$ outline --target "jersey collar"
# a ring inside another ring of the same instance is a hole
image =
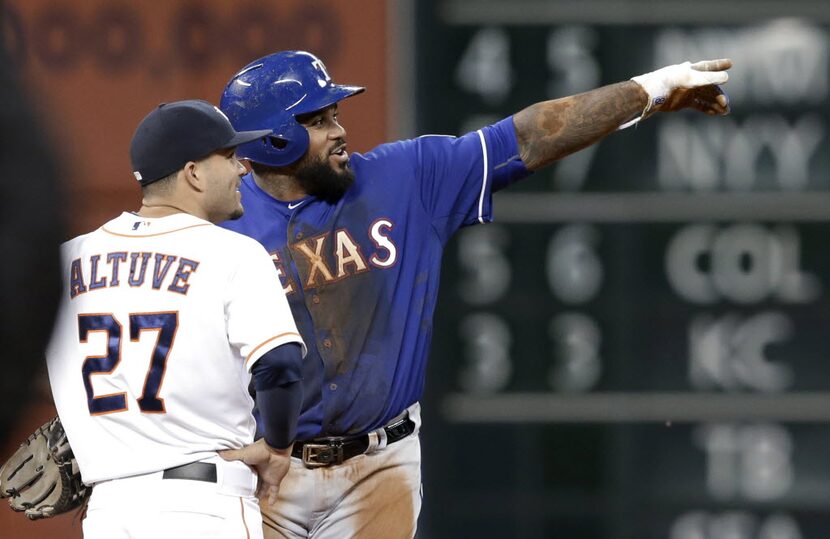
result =
[[[140,216],[132,212],[123,212],[120,216],[106,223],[101,227],[103,231],[116,236],[139,237],[146,237],[167,234],[196,227],[213,226],[210,222],[186,213],[179,213],[163,217],[152,218]]]

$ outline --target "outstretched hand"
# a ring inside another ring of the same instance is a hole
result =
[[[728,81],[726,70],[732,67],[732,61],[728,59],[699,61],[695,63],[687,62],[666,67],[631,79],[643,87],[649,98],[649,102],[643,115],[647,116],[656,111],[669,112],[690,108],[712,115],[724,115],[729,113],[729,99],[720,86]]]
[[[267,502],[272,508],[276,503],[279,486],[290,468],[291,446],[285,449],[277,449],[269,446],[263,437],[252,444],[239,449],[224,450],[218,453],[223,459],[231,461],[236,460],[241,461],[255,469],[259,477],[259,484],[256,495],[261,498],[267,494]]]
[[[670,93],[665,103],[658,106],[656,110],[663,112],[671,112],[687,108],[691,108],[710,115],[727,115],[730,111],[729,101],[728,97],[721,87],[716,85],[709,85],[695,88],[679,88]]]

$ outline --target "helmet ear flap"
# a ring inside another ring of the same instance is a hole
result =
[[[309,135],[306,128],[291,117],[288,121],[276,128],[272,134],[264,139],[269,145],[269,155],[272,156],[272,164],[275,166],[284,166],[292,163],[298,160],[307,152],[309,145]]]
[[[272,134],[257,140],[241,145],[237,148],[237,156],[241,159],[247,159],[276,167],[287,166],[297,161],[307,152],[309,145],[309,136],[307,130],[291,116],[288,121],[277,127]]]

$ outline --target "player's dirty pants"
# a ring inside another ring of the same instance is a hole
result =
[[[262,539],[262,521],[255,493],[256,477],[249,467],[240,462],[226,462],[217,456],[206,461],[216,465],[216,482],[185,479],[163,479],[161,472],[103,482],[94,486],[83,525],[84,539]]]
[[[265,539],[302,538],[325,539],[410,539],[414,536],[421,505],[420,445],[418,435],[420,424],[420,409],[417,404],[410,408],[410,417],[415,423],[415,432],[407,437],[374,452],[356,456],[332,467],[306,468],[300,459],[292,458],[290,470],[280,486],[276,510],[271,510],[266,504],[261,504]]]

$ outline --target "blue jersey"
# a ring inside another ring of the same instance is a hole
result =
[[[422,396],[443,249],[450,236],[462,226],[491,221],[491,192],[529,174],[519,157],[512,117],[462,137],[428,136],[382,145],[365,154],[352,154],[350,162],[356,181],[340,200],[333,204],[311,197],[289,202],[278,201],[258,187],[249,174],[240,187],[245,214],[241,219],[221,225],[259,240],[272,255],[300,332],[309,350],[304,362],[305,400],[299,423],[297,439],[365,433],[385,424]]]

